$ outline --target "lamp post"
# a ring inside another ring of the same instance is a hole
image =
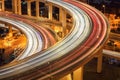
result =
[[[43,11],[40,11],[41,17],[43,16]]]
[[[103,3],[102,8],[103,6],[103,13],[105,13],[105,7],[106,7]]]
[[[57,20],[59,20],[59,14],[57,12],[56,15]]]

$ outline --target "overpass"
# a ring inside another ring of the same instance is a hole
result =
[[[58,40],[55,39],[59,39],[55,37],[55,33],[53,37],[53,33],[50,33],[49,29],[44,28],[37,25],[29,21],[24,17],[21,17],[20,6],[13,10],[15,11],[14,14],[2,12],[0,13],[1,17],[0,16],[0,21],[5,22],[14,26],[21,29],[24,33],[28,39],[27,46],[23,54],[23,55],[18,56],[18,58],[6,65],[0,67],[0,79],[7,79],[11,80],[16,79],[31,79],[48,80],[53,79],[57,80],[58,79],[65,80],[61,77],[69,78],[69,80],[72,79],[71,75],[65,76],[65,75],[73,73],[73,80],[80,80],[81,76],[80,78],[76,77],[81,68],[88,62],[97,55],[98,56],[99,54],[99,59],[97,60],[101,63],[99,60],[101,60],[102,53],[101,52],[104,45],[108,37],[109,33],[109,25],[106,18],[105,18],[103,14],[94,8],[86,4],[73,0],[45,0],[40,0],[48,5],[49,5],[49,14],[48,19],[53,21],[52,8],[53,5],[59,8],[60,12],[59,15],[59,19],[56,20],[61,23],[63,28],[63,34],[62,39]],[[68,14],[73,17],[72,18],[73,21],[71,30],[67,33],[66,30],[66,24],[67,26],[66,18],[66,14]],[[38,51],[40,50],[38,46],[40,46],[37,44],[43,45],[50,46],[47,44],[49,43],[53,46],[45,48],[46,49],[42,51]],[[36,18],[39,19],[39,7],[36,7]],[[36,2],[36,6],[38,6],[39,1],[37,0],[28,0],[29,4],[33,1],[35,1]],[[28,15],[26,16],[30,16],[31,12],[30,11],[30,5],[27,10],[28,10]],[[36,29],[39,30],[40,33],[36,32]],[[47,43],[43,44],[44,42],[45,40]],[[44,36],[44,40],[41,36]],[[98,65],[98,69],[99,67],[101,72],[101,69]],[[1,9],[4,11],[4,8]],[[47,38],[45,36],[48,35]],[[20,15],[16,15],[16,14],[19,14]]]

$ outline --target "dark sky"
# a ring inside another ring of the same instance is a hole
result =
[[[112,2],[118,3],[116,2],[120,3],[120,0],[88,0],[91,2],[99,4],[104,3],[108,3],[106,4],[110,3],[114,3]]]

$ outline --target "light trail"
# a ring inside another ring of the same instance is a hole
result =
[[[21,58],[18,59],[22,59],[26,56],[27,56],[32,55],[28,53],[34,53],[36,50],[38,46],[39,43],[41,46],[39,48],[41,51],[42,47],[41,43],[42,45],[42,41],[43,42],[41,38],[39,38],[35,30],[31,27],[30,28],[28,27],[29,25],[24,23],[20,21],[12,20],[9,19],[4,17],[0,17],[0,21],[1,21],[11,24],[15,26],[17,26],[17,28],[18,28],[22,31],[24,31],[22,32],[27,34],[25,34],[27,38],[27,44],[26,48],[24,52],[24,55],[23,53]],[[38,37],[40,42],[38,43],[37,44],[38,40],[36,39],[38,39]],[[29,45],[29,46],[28,47],[28,45]],[[37,46],[36,47],[36,45],[37,45]],[[28,55],[28,54],[29,54],[30,55]]]
[[[68,11],[73,18],[73,27],[70,33],[61,40],[54,45],[47,49],[41,52],[39,52],[29,57],[19,60],[8,65],[4,66],[0,68],[0,79],[23,79],[21,80],[30,79],[35,79],[39,78],[41,80],[46,79],[46,80],[52,77],[52,78],[56,79],[62,76],[75,70],[76,68],[81,66],[88,62],[89,60],[93,58],[102,47],[107,39],[109,32],[109,26],[105,17],[99,12],[95,9],[82,3],[78,2],[74,0],[50,0],[46,0],[46,1],[64,8],[67,12]]]

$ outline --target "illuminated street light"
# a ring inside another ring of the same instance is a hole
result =
[[[105,13],[105,5],[102,5],[103,9],[103,13]]]
[[[41,16],[42,18],[43,12],[43,11],[40,11]]]
[[[56,13],[56,17],[58,21],[59,19],[59,14]]]

